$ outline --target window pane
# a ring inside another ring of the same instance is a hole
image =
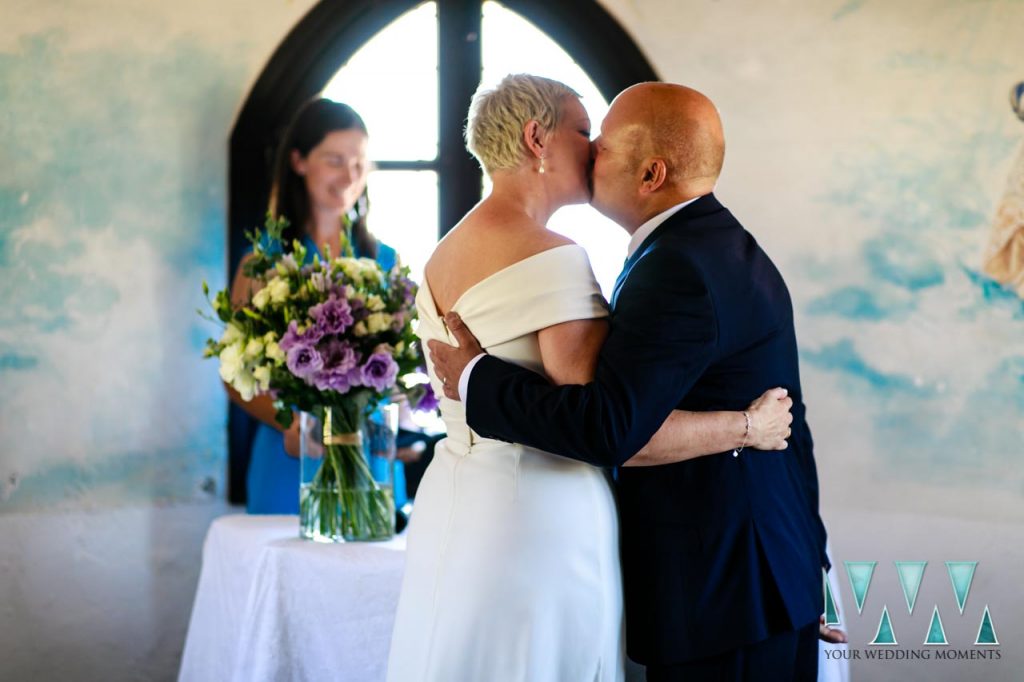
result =
[[[494,84],[509,73],[528,73],[558,80],[567,84],[582,95],[582,101],[590,117],[595,130],[607,111],[608,105],[593,82],[565,50],[528,20],[497,2],[489,1],[483,3],[482,34],[483,83]]]
[[[403,264],[410,266],[412,278],[417,282],[421,281],[423,268],[437,241],[438,195],[437,173],[431,171],[373,171],[368,182],[371,209],[368,225],[376,237],[397,250]]]
[[[406,13],[387,26],[357,51],[328,84],[323,93],[325,97],[351,105],[364,119],[370,134],[370,157],[376,160],[434,160],[438,153],[438,99],[436,2],[428,2]]]
[[[581,94],[581,100],[589,115],[595,136],[608,107],[596,86],[577,63],[554,41],[523,17],[496,2],[484,2],[482,26],[483,84],[495,84],[508,73],[529,73],[555,79],[565,83]],[[610,295],[626,254],[628,235],[623,229],[588,206],[568,206],[558,211],[549,222],[549,228],[571,238],[587,250],[596,276],[606,296]],[[485,193],[491,188],[485,177]]]

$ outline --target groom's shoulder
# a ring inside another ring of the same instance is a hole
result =
[[[675,280],[693,277],[703,277],[703,259],[700,250],[694,248],[691,239],[686,236],[670,231],[649,243],[638,260],[631,274],[642,279],[652,278],[662,281],[667,277]]]
[[[729,232],[744,229],[739,221],[729,209],[720,203],[712,193],[698,199],[666,220],[664,227],[660,232],[671,241],[701,241],[713,237],[720,237]]]

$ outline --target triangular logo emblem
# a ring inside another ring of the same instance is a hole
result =
[[[934,608],[927,636],[924,645],[948,645],[940,615],[936,604]]]
[[[914,561],[910,562],[900,561],[895,562],[899,578],[909,613],[912,614],[927,562],[923,561]]]
[[[986,605],[975,643],[975,645],[1000,645],[991,619],[988,605]]]
[[[833,595],[829,579],[827,574],[823,572],[824,580],[824,598],[825,606],[824,610],[825,618],[825,625],[830,626],[840,625],[841,623],[836,604]]]
[[[954,562],[946,561],[947,569],[952,585],[960,613],[962,615],[971,586],[976,568],[977,562]]]
[[[859,615],[862,611],[863,607],[871,581],[874,569],[877,563],[873,561],[869,562],[855,562],[848,561],[844,562]]]
[[[883,606],[883,611],[875,637],[869,644],[886,646],[893,645],[897,645],[897,641],[892,626],[887,606]]]

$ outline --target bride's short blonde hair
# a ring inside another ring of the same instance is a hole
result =
[[[488,174],[498,170],[512,169],[518,166],[526,156],[527,148],[523,139],[523,127],[531,120],[536,120],[544,130],[551,131],[559,124],[563,100],[568,96],[581,97],[576,91],[559,81],[527,74],[509,74],[494,88],[481,88],[475,93],[470,107],[465,134],[467,147]]]

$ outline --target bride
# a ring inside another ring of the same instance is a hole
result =
[[[605,470],[519,445],[480,437],[467,427],[463,403],[443,398],[440,409],[448,430],[421,482],[409,531],[407,563],[389,658],[388,680],[572,682],[622,680],[624,667],[622,602],[615,503]],[[559,82],[529,75],[513,75],[474,96],[466,132],[468,146],[493,181],[493,190],[440,242],[427,265],[418,298],[420,339],[452,342],[441,317],[457,310],[490,354],[534,369],[558,384],[582,384],[592,379],[599,350],[607,334],[607,310],[583,249],[545,227],[551,215],[563,205],[589,202],[590,122],[576,92]],[[631,463],[672,462],[742,446],[747,418],[740,412],[675,413]],[[749,407],[751,431],[745,445],[766,451],[785,447],[789,402],[770,390]],[[428,368],[436,395],[444,394],[432,366]]]

